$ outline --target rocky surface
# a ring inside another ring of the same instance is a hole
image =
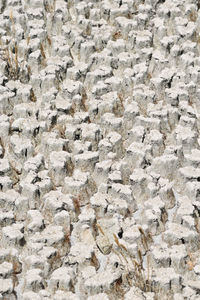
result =
[[[1,239],[0,254],[0,299],[9,300],[19,299],[24,300],[151,300],[155,299],[195,300],[200,299],[200,227],[199,223],[200,209],[200,140],[199,136],[200,92],[200,2],[196,0],[144,0],[1,0],[0,5],[0,235]]]

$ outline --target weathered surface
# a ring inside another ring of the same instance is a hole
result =
[[[199,282],[200,268],[200,223],[200,153],[199,122],[200,106],[199,102],[200,62],[199,29],[200,1],[116,0],[93,1],[63,0],[0,0],[0,240],[0,299],[45,300],[75,300],[158,299],[193,300],[199,298],[200,286]]]

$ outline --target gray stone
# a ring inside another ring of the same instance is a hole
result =
[[[31,255],[25,258],[25,266],[26,270],[35,269],[39,269],[43,270],[44,266],[44,262],[41,256],[35,255]]]
[[[100,272],[85,281],[84,285],[87,291],[91,294],[101,293],[101,292],[109,290],[114,283],[119,279],[120,275],[119,273],[114,273],[107,270],[108,271]]]
[[[168,223],[167,229],[164,233],[164,240],[170,244],[168,245],[179,245],[184,243],[188,249],[189,248],[192,246],[194,250],[195,249],[198,247],[199,242],[199,238],[197,232],[193,231],[195,230],[190,230],[181,225],[174,223],[170,223],[169,225]]]
[[[70,263],[77,263],[77,262],[81,265],[89,265],[92,257],[93,251],[93,245],[88,245],[78,242],[80,243],[77,243],[71,247],[69,255],[69,259]]]
[[[41,237],[45,239],[48,246],[54,246],[58,247],[62,245],[64,238],[64,234],[62,226],[53,225],[49,225],[42,231],[41,236]]]
[[[103,217],[103,216],[105,213],[106,209],[108,205],[107,199],[106,195],[102,194],[98,192],[99,193],[95,193],[90,199],[90,202],[95,211],[97,217]]]
[[[85,153],[75,155],[74,158],[74,163],[76,168],[79,169],[84,172],[90,171],[91,172],[93,171],[96,164],[99,160],[99,154],[98,152],[88,151],[83,152]]]
[[[4,295],[8,294],[10,297],[10,295],[13,291],[13,286],[12,279],[8,278],[10,279],[1,279],[0,277],[0,292],[3,296]]]
[[[25,242],[24,236],[23,232],[24,228],[23,224],[12,224],[14,225],[7,226],[2,229],[2,241],[3,245],[9,246],[20,247],[18,246],[23,246]]]
[[[15,222],[15,218],[13,212],[9,211],[11,212],[2,212],[1,210],[0,215],[0,224],[2,227],[11,225],[12,224]]]
[[[44,229],[44,219],[40,211],[36,210],[29,210],[27,213],[27,230],[31,232],[35,232],[40,231],[43,229]]]
[[[159,284],[163,289],[167,290],[171,289],[174,292],[179,292],[181,289],[181,276],[176,273],[173,268],[160,268],[155,270],[155,276],[153,280],[156,283],[154,284]]]
[[[0,265],[0,277],[2,278],[6,278],[10,277],[13,271],[13,265],[11,263],[5,262],[1,264]]]
[[[52,151],[49,158],[49,173],[51,177],[52,179],[53,177],[53,183],[56,185],[54,186],[59,186],[62,184],[63,180],[63,178],[69,174],[72,163],[71,161],[71,157],[69,153],[65,151]]]
[[[71,287],[72,283],[72,278],[73,280],[72,273],[71,271],[70,273],[70,269],[66,267],[62,267],[57,269],[52,273],[49,283],[49,288],[50,290],[54,290],[59,287],[59,289],[67,291],[69,291]]]
[[[38,293],[38,291],[44,288],[44,280],[42,278],[42,271],[39,269],[33,269],[28,271],[27,271],[25,275],[25,290],[32,290],[34,292]]]

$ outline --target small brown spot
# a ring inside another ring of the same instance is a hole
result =
[[[37,100],[37,99],[33,90],[31,89],[30,95],[30,99],[32,102],[36,102]]]
[[[115,41],[120,38],[122,37],[122,35],[120,31],[115,32],[112,36],[113,40]]]

